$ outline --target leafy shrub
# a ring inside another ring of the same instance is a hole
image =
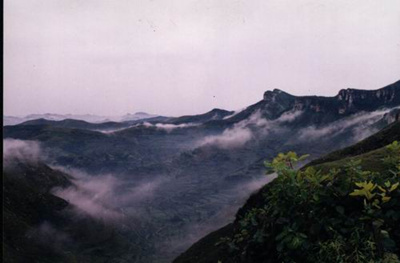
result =
[[[234,262],[400,262],[398,258],[400,242],[400,145],[397,141],[385,147],[386,156],[382,161],[386,168],[380,172],[363,171],[361,165],[361,159],[353,158],[343,167],[332,169],[328,172],[323,172],[312,167],[297,172],[294,168],[297,162],[303,160],[306,156],[299,157],[296,153],[279,154],[271,163],[265,165],[278,175],[264,195],[264,201],[262,205],[248,210],[239,220],[233,236],[222,239],[220,243],[229,250]]]

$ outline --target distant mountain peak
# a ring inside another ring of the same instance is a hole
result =
[[[217,108],[212,109],[209,113],[216,113],[219,112],[227,113],[231,112],[223,109]]]
[[[329,97],[319,96],[295,96],[278,89],[269,90],[265,92],[262,100],[255,104],[250,106],[228,119],[229,122],[237,122],[247,118],[256,112],[260,112],[265,119],[274,119],[278,118],[284,113],[298,111],[308,112],[308,114],[304,114],[301,121],[309,123],[327,123],[352,114],[363,111],[370,112],[383,108],[388,108],[400,106],[400,81],[399,81],[377,90],[361,90],[348,88],[340,90],[336,96]],[[306,116],[309,119],[305,120]]]
[[[275,101],[277,97],[283,97],[281,98],[290,97],[294,97],[294,96],[290,94],[279,89],[274,89],[272,90],[273,91],[269,90],[264,93],[263,100],[266,101]]]
[[[283,93],[281,92],[285,93],[285,92],[279,89],[273,89],[273,92],[276,93]]]
[[[137,112],[135,113],[128,113],[121,117],[119,121],[132,121],[142,119],[146,119],[156,117],[159,115],[150,114],[145,112]]]
[[[399,96],[400,92],[399,85],[399,81],[393,84],[380,89],[374,90],[365,90],[353,89],[349,88],[340,90],[338,94],[335,97],[336,99],[345,103],[349,108],[355,104],[364,104],[368,102],[370,104],[376,103],[389,104],[395,103],[399,101]]]

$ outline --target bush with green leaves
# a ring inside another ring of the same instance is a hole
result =
[[[272,162],[265,165],[279,176],[271,182],[264,194],[262,203],[248,210],[245,214],[238,218],[237,225],[232,236],[223,239],[218,243],[228,249],[234,262],[399,262],[400,232],[400,145],[397,141],[384,148],[385,156],[381,161],[386,169],[378,172],[364,171],[361,166],[361,158],[350,158],[346,165],[325,171],[311,167],[299,170],[294,169],[297,162],[304,160],[307,156],[298,156],[293,152],[278,155]]]

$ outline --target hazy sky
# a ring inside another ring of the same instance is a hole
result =
[[[242,0],[140,0],[4,0],[4,95],[6,115],[24,115],[32,113],[59,113],[115,115],[139,111],[169,115],[179,115],[205,112],[215,107],[233,110],[242,108],[260,100],[265,90],[278,88],[297,95],[315,94],[322,95],[335,95],[342,88],[376,89],[400,79],[400,0]]]

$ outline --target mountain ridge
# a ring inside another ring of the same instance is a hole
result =
[[[242,111],[229,118],[222,121],[226,123],[234,123],[245,119],[259,110],[266,119],[276,119],[284,113],[287,112],[301,111],[311,113],[316,117],[312,120],[306,119],[300,119],[304,123],[317,122],[321,124],[327,123],[340,118],[351,115],[357,112],[362,111],[370,112],[385,107],[397,106],[400,105],[400,81],[398,81],[379,89],[373,90],[341,89],[337,95],[328,97],[326,96],[296,96],[278,89],[270,90],[265,92],[262,100],[254,104],[249,106]]]
[[[159,115],[144,113],[146,112],[137,112],[133,114],[128,113],[124,115],[120,116],[103,116],[91,114],[57,114],[53,113],[37,114],[31,114],[24,116],[3,116],[3,126],[12,125],[17,125],[27,121],[30,121],[39,119],[43,119],[51,121],[61,121],[69,119],[79,120],[94,124],[108,122],[121,122],[136,121],[142,119],[147,119],[152,118],[160,116]]]

